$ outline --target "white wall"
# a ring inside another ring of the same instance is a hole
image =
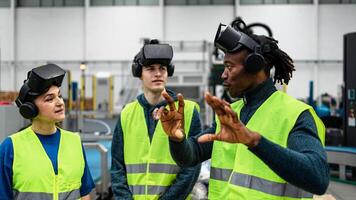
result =
[[[267,24],[272,29],[273,35],[279,42],[279,47],[287,52],[293,59],[300,60],[311,60],[316,59],[316,54],[317,50],[316,45],[317,36],[316,34],[317,26],[315,14],[315,9],[313,5],[262,5],[258,6],[239,6],[237,15],[242,16],[247,23],[252,22],[261,22]]]
[[[218,26],[221,21],[227,23],[232,20],[234,15],[233,12],[234,10],[232,6],[166,6],[165,9],[165,26],[164,30],[166,34],[166,40],[195,40],[199,41],[202,40],[206,40],[212,43]]]
[[[12,58],[12,50],[13,52],[12,45],[12,38],[11,33],[12,35],[11,22],[11,13],[10,9],[2,8],[0,8],[0,43],[1,55],[0,59],[1,61],[6,60],[11,60]]]
[[[320,6],[319,29],[319,45],[318,49],[320,53],[320,59],[325,60],[343,60],[343,35],[352,32],[356,32],[356,4],[352,5],[336,5]]]
[[[88,54],[87,56],[88,60],[131,60],[135,54],[139,51],[140,45],[140,38],[146,37],[162,39],[162,13],[160,7],[156,6],[141,6],[137,7],[129,6],[123,7],[94,7],[89,9],[87,21],[88,26],[87,31],[87,42]]]
[[[132,60],[133,55],[140,49],[140,39],[144,37],[163,39],[169,41],[180,40],[191,41],[202,40],[213,41],[217,27],[220,22],[228,23],[234,18],[235,8],[231,6],[169,6],[165,7],[155,6],[117,6],[115,7],[90,7],[86,10],[80,7],[70,8],[25,8],[15,9],[16,13],[15,23],[16,27],[16,57],[19,63],[17,68],[22,68],[21,61],[34,61],[26,67],[36,67],[37,60],[44,61],[66,61],[79,62],[84,60],[101,62],[92,72],[100,71],[102,68],[114,74],[120,74],[121,68],[130,66],[118,65],[113,65],[109,63],[124,60]],[[260,22],[268,24],[272,29],[282,48],[296,60],[343,60],[343,34],[356,31],[356,4],[351,5],[322,5],[318,6],[310,5],[271,5],[237,6],[236,11],[237,15],[242,16],[247,23]],[[316,67],[312,64],[296,63],[297,70],[288,88],[289,93],[299,98],[304,98],[308,95],[309,81],[314,79],[316,95],[326,91],[336,96],[337,90],[336,86],[342,84],[342,64],[320,65]],[[16,84],[11,83],[15,76],[11,67],[12,58],[11,19],[12,15],[9,8],[2,8],[0,12],[0,35],[1,61],[10,61],[1,71],[1,89],[17,90],[23,78],[22,70],[18,69],[20,73]],[[189,53],[189,56],[176,53],[176,59],[202,59],[202,55],[198,53]],[[79,72],[76,65],[69,64],[64,67]],[[79,81],[79,73],[75,72],[73,78]]]
[[[83,26],[83,8],[25,8],[17,9],[16,23],[17,37],[17,45],[16,47],[18,60],[78,60],[83,59],[83,47],[84,43],[83,38],[84,31]]]

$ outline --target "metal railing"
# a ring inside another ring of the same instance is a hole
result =
[[[101,172],[101,177],[99,185],[96,191],[100,196],[101,199],[103,199],[107,196],[109,195],[109,186],[110,178],[108,168],[108,149],[103,145],[99,143],[83,143],[84,147],[84,148],[91,149],[96,149],[100,152]]]

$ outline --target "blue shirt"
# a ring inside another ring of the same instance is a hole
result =
[[[12,169],[14,154],[13,149],[13,145],[12,141],[10,137],[7,137],[3,142],[0,147],[0,200],[8,200],[13,199],[12,183],[12,179],[13,173]],[[44,148],[46,152],[52,163],[55,174],[58,174],[58,168],[57,161],[60,139],[60,131],[58,128],[55,133],[50,135],[44,135],[36,134]],[[81,180],[82,184],[81,183],[80,193],[82,197],[90,193],[95,186],[94,182],[87,164],[86,158],[83,147],[83,153],[85,164],[84,173]]]

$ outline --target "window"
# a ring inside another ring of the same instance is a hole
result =
[[[200,5],[234,5],[235,0],[165,0],[165,5]]]
[[[84,0],[17,0],[17,6],[20,7],[63,7],[80,6],[84,6]]]
[[[151,6],[158,6],[159,4],[159,0],[91,0],[90,3],[91,6],[126,6],[124,5],[131,6],[140,6],[140,5],[144,6],[148,5]]]
[[[0,7],[10,7],[10,0],[0,0]]]
[[[319,0],[319,4],[355,4],[356,2],[356,0]]]
[[[240,0],[240,4],[243,5],[264,4],[313,4],[313,0]]]

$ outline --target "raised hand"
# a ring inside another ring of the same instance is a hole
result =
[[[169,136],[171,140],[176,141],[178,142],[183,140],[185,138],[184,129],[184,99],[182,95],[183,94],[178,93],[177,98],[178,96],[178,110],[176,109],[173,98],[165,91],[164,92],[163,90],[162,95],[166,100],[168,104],[169,108],[169,110],[163,107],[162,107],[158,110],[157,115],[161,122],[163,129],[168,136]]]
[[[237,115],[231,108],[229,103],[214,96],[207,92],[205,95],[205,100],[218,116],[221,126],[220,132],[216,134],[204,134],[198,138],[198,142],[208,142],[216,140],[221,141],[232,143],[240,143],[245,144],[250,147],[254,146],[259,142],[260,136],[258,133],[251,131],[239,120]]]

